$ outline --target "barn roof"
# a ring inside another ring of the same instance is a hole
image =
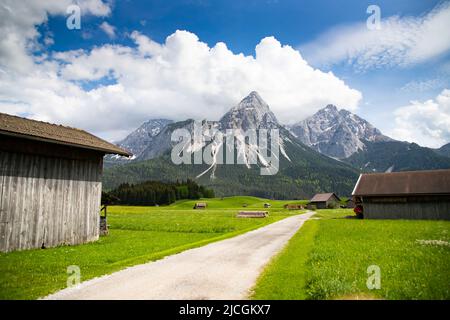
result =
[[[353,196],[366,196],[370,195],[374,196],[397,195],[409,195],[432,194],[450,194],[450,170],[428,170],[426,171],[416,171],[385,173],[379,173],[361,174],[353,191]]]
[[[329,200],[333,195],[339,200],[339,198],[336,194],[332,193],[321,193],[323,194],[318,194],[314,195],[314,197],[309,201],[314,202],[325,202]]]
[[[80,129],[33,120],[32,120],[3,113],[0,113],[0,134],[4,134],[24,138],[43,141],[51,143],[60,144],[95,150],[110,154],[116,154],[126,156],[131,156],[131,153],[117,146],[95,136],[85,131]]]

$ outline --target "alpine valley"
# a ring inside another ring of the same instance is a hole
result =
[[[103,181],[105,189],[111,189],[126,181],[133,183],[148,180],[172,181],[190,179],[195,179],[198,183],[214,189],[216,196],[245,195],[282,199],[294,199],[307,198],[317,192],[334,192],[344,196],[349,196],[360,172],[365,171],[376,172],[450,168],[450,158],[446,149],[433,149],[421,147],[413,143],[397,141],[387,137],[365,120],[350,112],[332,105],[328,105],[309,118],[291,126],[285,126],[280,123],[267,104],[256,91],[251,93],[230,110],[217,121],[202,120],[201,124],[211,132],[217,131],[226,136],[230,130],[239,130],[246,131],[252,128],[256,131],[278,129],[280,146],[278,172],[273,175],[260,175],[260,169],[269,167],[267,159],[260,153],[254,143],[244,137],[236,136],[234,140],[234,153],[244,159],[238,164],[221,164],[216,158],[221,153],[217,151],[229,147],[222,144],[193,138],[183,152],[193,153],[204,150],[210,144],[213,160],[211,164],[174,164],[171,159],[171,150],[177,142],[172,141],[172,133],[178,129],[185,129],[192,134],[196,122],[192,119],[176,122],[165,119],[149,120],[117,144],[129,150],[135,155],[130,159],[119,157],[105,157]]]

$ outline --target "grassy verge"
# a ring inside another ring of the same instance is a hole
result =
[[[165,256],[234,236],[263,226],[299,212],[292,212],[282,209],[282,203],[270,209],[270,217],[263,219],[244,219],[234,217],[244,202],[251,208],[261,208],[267,200],[250,197],[235,197],[223,199],[208,199],[208,210],[192,210],[195,201],[185,201],[166,207],[137,207],[115,206],[108,209],[108,222],[111,226],[110,234],[92,243],[73,246],[63,246],[55,248],[30,250],[7,253],[0,253],[0,299],[33,299],[47,295],[65,287],[67,279],[67,266],[76,265],[80,267],[82,281],[117,271],[126,267],[159,259]]]
[[[291,240],[286,248],[267,266],[265,271],[259,280],[254,290],[253,299],[260,299],[289,300],[289,299],[302,300],[307,298],[305,287],[306,285],[306,264],[308,260],[308,256],[313,246],[314,240],[318,225],[308,220],[302,227],[300,232]]]
[[[450,222],[444,221],[373,220],[358,220],[341,218],[352,213],[346,210],[319,210],[317,215],[322,219],[308,221],[291,240],[286,248],[274,259],[261,276],[254,290],[253,298],[258,299],[362,299],[370,298],[391,299],[450,299],[450,248],[448,244],[450,240]],[[381,289],[369,290],[366,285],[369,275],[367,270],[370,265],[379,266],[381,273]],[[421,240],[439,240],[442,242],[425,242]]]

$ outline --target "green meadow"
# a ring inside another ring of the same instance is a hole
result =
[[[272,260],[258,280],[253,293],[253,299],[413,299],[450,299],[450,221],[393,220],[366,220],[348,219],[344,217],[352,214],[351,210],[345,209],[337,210],[318,210],[315,216],[318,220],[307,221],[279,255]],[[366,281],[373,285],[373,269],[368,270],[369,266],[378,266],[380,273],[380,287],[369,289]]]
[[[0,299],[36,299],[66,287],[68,266],[75,265],[80,267],[82,281],[113,272],[134,265],[163,258],[165,256],[234,236],[301,212],[284,210],[283,205],[289,201],[273,201],[252,197],[231,197],[229,198],[203,199],[208,205],[207,209],[192,210],[196,201],[179,201],[169,206],[153,207],[108,206],[108,223],[110,227],[109,235],[100,237],[98,241],[81,245],[0,253]],[[253,210],[266,210],[270,212],[269,217],[264,219],[245,219],[236,217],[237,212],[244,209]],[[267,201],[273,205],[271,209],[262,209]],[[293,200],[291,203],[302,203]]]
[[[314,219],[307,221],[281,252],[267,265],[254,288],[252,298],[257,299],[450,299],[450,221],[374,220],[360,220],[345,218],[353,213],[348,209],[331,210],[317,210]],[[208,204],[207,209],[192,210],[196,201],[179,201],[169,206],[153,207],[109,206],[108,213],[109,235],[101,237],[98,241],[81,245],[0,253],[0,299],[36,299],[66,287],[68,265],[80,266],[82,281],[120,270],[129,266],[156,260],[192,248],[238,235],[303,211],[290,211],[283,208],[285,203],[305,203],[305,201],[285,201],[269,200],[252,197],[230,197],[199,200]],[[380,289],[367,289],[368,267],[374,265],[380,268]],[[267,210],[271,213],[264,219],[247,219],[235,217],[239,210]],[[266,202],[272,205],[270,209],[263,209]]]

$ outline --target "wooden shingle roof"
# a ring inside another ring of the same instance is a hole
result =
[[[428,170],[424,171],[411,171],[405,172],[379,173],[361,174],[357,182],[353,191],[353,196],[375,196],[398,195],[419,195],[428,194],[433,195],[446,194],[450,194],[450,170]]]
[[[318,194],[314,195],[314,197],[309,201],[314,202],[325,202],[329,200],[330,198],[334,196],[339,200],[339,198],[336,194],[332,193],[321,193],[323,194]]]
[[[41,141],[58,144],[60,144],[103,152],[106,154],[116,154],[126,156],[131,156],[131,153],[115,145],[97,137],[85,131],[80,129],[33,120],[32,120],[3,113],[0,113],[0,134]]]

